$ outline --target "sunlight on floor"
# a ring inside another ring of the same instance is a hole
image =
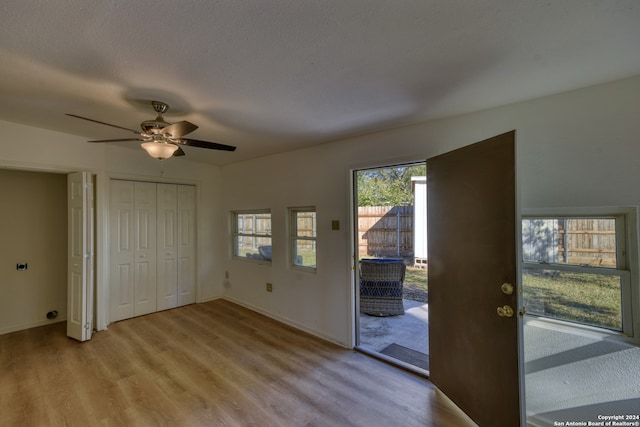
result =
[[[532,425],[541,426],[554,425],[554,421],[562,422],[573,421],[585,423],[599,421],[598,416],[607,414],[640,415],[640,347],[625,343],[607,334],[600,334],[575,328],[559,328],[542,321],[530,318],[525,321],[525,379],[527,414]]]

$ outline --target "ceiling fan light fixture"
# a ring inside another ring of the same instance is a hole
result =
[[[144,150],[152,157],[160,160],[165,159],[172,157],[175,152],[178,148],[178,146],[173,144],[169,144],[160,142],[145,142],[141,144],[141,145]]]
[[[184,156],[185,154],[181,147],[183,145],[216,150],[231,151],[235,151],[236,147],[207,141],[185,138],[182,137],[194,131],[199,127],[185,120],[173,123],[168,123],[162,118],[162,114],[168,110],[168,105],[154,100],[151,105],[158,114],[155,120],[148,120],[141,123],[142,132],[128,128],[103,122],[89,118],[67,113],[68,116],[104,125],[134,133],[136,137],[97,140],[87,141],[93,143],[105,143],[131,141],[142,141],[141,147],[152,157],[160,160],[175,156]]]

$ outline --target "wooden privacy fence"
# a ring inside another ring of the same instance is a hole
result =
[[[254,214],[243,214],[238,218],[237,231],[241,234],[271,235],[271,213],[256,213]],[[299,237],[315,237],[317,229],[316,212],[300,212],[297,217],[297,232]],[[255,249],[259,246],[267,245],[271,245],[271,238],[253,237],[240,237],[238,240],[240,245],[246,248]],[[298,250],[315,250],[315,242],[308,240],[298,240]]]
[[[558,221],[558,248],[559,260],[573,264],[584,264],[607,267],[616,267],[616,236],[614,219],[567,219]]]
[[[412,258],[414,254],[414,206],[360,206],[358,210],[358,238],[359,254],[363,256]]]
[[[527,220],[536,223],[541,221],[545,226],[546,238],[540,239],[540,227],[526,232],[523,225],[523,247],[526,259],[575,264],[586,264],[595,266],[616,267],[616,241],[615,220],[611,218],[572,218],[556,220]],[[358,247],[360,256],[414,258],[415,237],[414,232],[414,206],[360,206],[358,210]],[[542,252],[543,257],[535,257]]]
[[[298,237],[316,237],[317,229],[317,221],[315,212],[298,212],[296,228]],[[315,251],[315,241],[310,240],[298,239],[296,242],[298,251]]]
[[[247,214],[243,213],[238,215],[237,220],[236,229],[239,234],[237,241],[238,248],[243,248],[238,252],[257,252],[258,248],[262,246],[271,246],[271,213],[255,213]],[[269,237],[258,237],[263,235]]]

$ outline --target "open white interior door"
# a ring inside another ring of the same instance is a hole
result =
[[[93,217],[93,192],[92,175],[87,172],[77,172],[68,175],[68,275],[67,302],[67,336],[80,341],[85,341],[91,338],[93,326],[93,267],[94,263],[93,246]]]

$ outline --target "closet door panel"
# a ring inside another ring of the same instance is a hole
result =
[[[156,258],[156,187],[156,183],[134,182],[135,199],[134,203],[135,209],[135,236],[134,243],[135,247],[134,310],[135,316],[151,313],[157,311],[156,275]]]
[[[157,310],[163,310],[176,307],[178,301],[177,297],[178,269],[177,265],[178,261],[177,228],[178,221],[177,216],[177,186],[174,184],[157,184],[157,260],[158,264],[157,287]]]
[[[134,218],[134,182],[112,180],[110,186],[110,216],[109,220],[110,226],[109,232],[110,244],[110,321],[116,321],[129,318],[134,316]]]
[[[110,195],[110,276],[111,280],[110,321],[116,321],[195,302],[196,264],[196,237],[195,186],[185,185],[112,180]]]
[[[196,275],[196,205],[195,198],[196,194],[194,186],[186,185],[177,185],[178,205],[178,304],[180,306],[195,303],[196,299],[195,291]]]

